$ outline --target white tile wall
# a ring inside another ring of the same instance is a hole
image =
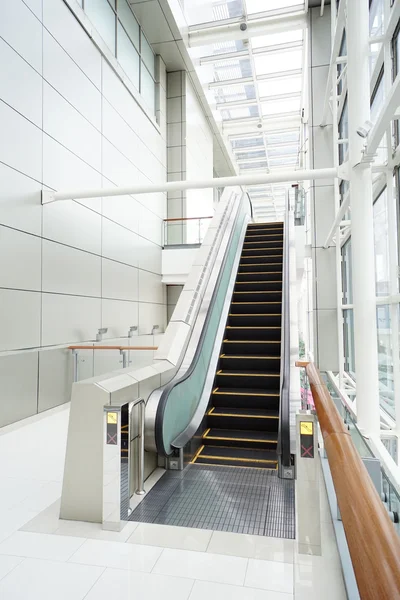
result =
[[[7,2],[3,1],[1,5],[0,36],[19,54],[40,73],[42,69],[42,27],[40,23],[22,0],[13,0],[13,2]]]
[[[41,287],[41,238],[33,235],[24,233],[7,227],[0,226],[0,287],[5,288],[11,288],[35,291],[40,291]]]
[[[43,90],[43,130],[80,158],[97,170],[101,171],[101,133],[77,110],[68,102],[53,88],[44,81]]]
[[[100,89],[101,87],[101,56],[81,26],[75,18],[64,2],[54,2],[54,0],[43,0],[43,22],[45,26],[52,35],[91,81]],[[34,0],[40,3],[42,0]]]
[[[77,65],[49,33],[44,29],[43,42],[43,75],[45,79],[95,126],[99,129],[101,128],[101,93],[86,76]]]
[[[30,353],[20,354],[4,356],[0,357],[0,377],[2,389],[0,400],[0,428],[17,420],[29,417],[37,412],[37,388],[38,366],[38,352],[32,352]]]
[[[40,343],[40,310],[41,294],[34,292],[0,289],[0,351],[39,347]]]
[[[42,288],[44,292],[51,292],[65,294],[71,294],[83,296],[90,296],[101,297],[101,257],[57,243],[43,239],[43,248],[42,269],[43,277]]]
[[[42,134],[39,128],[23,117],[9,106],[0,101],[0,121],[1,125],[0,148],[0,161],[38,181],[42,180]]]
[[[13,107],[13,108],[35,124],[41,127],[42,123],[42,79],[39,73],[33,69],[31,65],[24,60],[16,51],[0,38],[0,99]]]
[[[41,189],[45,187],[57,190],[94,187],[98,188],[135,182],[166,181],[166,142],[155,122],[148,118],[62,0],[15,0],[0,3],[0,328],[0,351],[92,341],[101,326],[109,328],[106,338],[126,336],[131,325],[139,325],[140,333],[147,334],[156,323],[163,332],[166,322],[166,300],[161,278],[162,219],[166,217],[166,195],[162,193],[133,197],[98,198],[41,205]],[[62,348],[28,355],[36,356],[34,396],[27,393],[27,407],[15,411],[14,420],[69,400],[71,380],[71,354]],[[165,77],[159,109],[166,111]],[[13,384],[7,388],[12,399]],[[0,386],[3,371],[0,364]]]
[[[76,343],[83,341],[94,340],[97,332],[101,325],[101,300],[97,298],[61,295],[60,294],[42,293],[42,345],[45,346],[61,344]]]

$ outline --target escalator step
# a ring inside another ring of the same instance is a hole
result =
[[[215,408],[232,409],[257,409],[276,411],[279,409],[279,390],[273,391],[263,390],[252,388],[244,388],[240,389],[236,388],[220,387],[216,386],[212,393],[212,403]]]
[[[280,355],[280,340],[271,341],[255,340],[231,340],[226,337],[223,341],[222,350],[225,354],[234,355],[245,355],[272,356],[276,356]]]
[[[236,326],[281,326],[281,314],[277,313],[273,314],[265,313],[237,313],[239,314],[230,313],[228,319],[229,325]]]
[[[212,464],[225,464],[239,466],[255,466],[267,468],[275,468],[277,463],[277,456],[276,452],[272,451],[257,449],[239,448],[215,446],[207,446],[202,447],[200,451],[196,456],[193,462],[201,463],[212,462]]]
[[[209,428],[203,436],[203,440],[209,440],[211,443],[213,440],[233,442],[248,442],[270,444],[277,444],[277,438],[275,433],[270,432],[253,430],[249,431],[243,430],[223,429]]]
[[[247,340],[252,339],[258,341],[280,341],[281,337],[281,327],[267,327],[263,326],[259,327],[243,326],[233,326],[227,325],[225,332],[225,338],[232,340]]]
[[[237,370],[238,369],[252,370],[259,371],[263,369],[267,370],[269,372],[280,372],[280,356],[241,355],[231,355],[221,354],[220,357],[219,366],[223,369]]]
[[[264,390],[279,390],[280,374],[276,372],[265,372],[252,370],[248,372],[241,372],[233,370],[223,370],[221,369],[217,371],[216,378],[216,385],[239,388],[255,388]]]
[[[258,295],[257,300],[252,302],[248,301],[240,302],[242,301],[235,301],[231,303],[230,309],[230,313],[235,315],[240,314],[253,314],[263,312],[267,312],[270,314],[281,314],[281,302],[277,302],[259,301],[260,297]],[[242,294],[241,292],[237,292],[234,294]],[[263,293],[261,292],[253,292],[256,293]]]

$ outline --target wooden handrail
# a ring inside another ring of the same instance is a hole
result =
[[[164,219],[164,222],[185,221],[192,220],[211,219],[214,217],[212,216],[204,216],[202,217],[198,217],[180,218],[174,218]]]
[[[68,349],[75,350],[156,350],[159,348],[155,346],[129,346],[107,345],[92,346],[80,345],[73,345],[68,347]]]
[[[392,600],[400,597],[400,539],[378,494],[362,460],[318,370],[313,363],[298,362],[295,366],[304,366],[308,376],[333,480],[351,558],[361,600]]]

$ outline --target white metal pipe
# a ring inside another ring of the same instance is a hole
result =
[[[80,199],[100,197],[108,197],[124,195],[133,195],[149,193],[163,192],[182,191],[192,189],[200,189],[248,185],[255,185],[325,179],[332,179],[337,177],[337,168],[324,168],[326,169],[292,170],[284,170],[273,173],[256,175],[252,174],[219,178],[215,178],[207,180],[165,182],[156,184],[138,185],[134,185],[122,187],[111,187],[87,189],[78,189],[55,192],[47,191],[43,191],[42,198],[42,204],[57,201],[75,199]]]
[[[348,86],[349,132],[350,193],[352,217],[352,260],[354,323],[355,361],[357,384],[357,417],[360,428],[368,434],[379,433],[380,419],[377,338],[375,288],[375,269],[372,191],[372,172],[370,164],[360,164],[360,157],[364,141],[357,133],[357,128],[370,118],[369,81],[369,0],[358,0],[358,2],[347,2]]]
[[[332,41],[332,50],[326,89],[325,94],[322,119],[321,124],[323,127],[327,124],[329,105],[332,87],[332,71],[336,71],[336,59],[338,56],[342,39],[342,36],[345,24],[345,9],[347,2],[342,0],[339,5],[337,16],[335,31],[334,37]]]
[[[324,13],[325,0],[321,0],[321,3],[320,16],[323,17]]]
[[[324,248],[328,248],[332,240],[336,233],[336,231],[340,224],[345,214],[349,207],[350,203],[350,196],[348,193],[343,200],[337,213],[334,221],[329,232],[324,245]]]

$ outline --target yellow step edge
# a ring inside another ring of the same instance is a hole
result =
[[[237,317],[256,316],[265,316],[276,317],[281,316],[281,313],[229,313],[229,315],[227,316],[233,317]]]
[[[201,452],[204,448],[206,446],[202,445],[198,451],[196,453],[191,462],[192,463],[194,463],[197,458]]]
[[[259,452],[264,452],[265,450],[265,448],[253,448],[252,451]],[[221,445],[217,447],[219,448],[232,449],[232,446],[227,446]],[[207,448],[216,448],[216,446],[208,445]],[[240,448],[244,450],[250,450],[247,448],[239,447],[236,448]],[[265,459],[263,460],[267,460],[269,459]],[[229,440],[231,439],[230,437]],[[235,439],[234,437],[233,439]],[[206,447],[205,445],[204,447]]]
[[[216,460],[230,461],[247,462],[253,463],[268,464],[276,464],[277,462],[276,460],[256,459],[242,458],[228,457],[224,457],[209,455],[204,455],[204,457],[200,455],[196,458],[206,458]]]
[[[266,397],[278,397],[281,395],[278,393],[256,393],[236,392],[238,391],[230,392],[226,392],[214,391],[211,393],[218,395],[226,395],[245,396]],[[217,391],[220,388],[216,388]],[[210,412],[207,414],[211,414]]]
[[[234,465],[228,465],[230,464],[222,465],[210,463],[199,463],[192,461],[192,463],[190,464],[198,465],[214,467],[229,468],[236,469],[240,468],[241,469],[264,470],[266,470],[260,467],[252,467],[241,465],[242,466]],[[272,467],[268,470],[278,470],[277,461],[276,462],[276,467]],[[201,457],[204,458],[206,457]]]
[[[232,302],[231,305],[262,305],[277,304],[281,304],[278,302],[260,302],[254,301],[256,302],[252,302],[248,301],[250,302]],[[248,293],[246,292],[236,292],[239,293]],[[262,292],[255,292],[258,293],[264,293]]]
[[[271,329],[281,329],[281,327],[279,326],[269,326],[271,327],[265,326],[227,326],[226,329]],[[263,340],[266,342],[268,342],[268,340]]]
[[[211,440],[226,441],[248,442],[261,443],[267,443],[265,444],[272,443],[277,443],[277,440],[264,440],[248,438],[235,438],[219,437],[215,436],[203,435],[203,439]]]
[[[275,419],[275,420],[279,419],[279,416],[275,416],[255,415],[245,415],[247,414],[239,415],[235,414],[219,413],[211,413],[211,411],[207,412],[207,416],[211,415],[215,417],[225,417],[244,418],[248,418],[269,419]]]
[[[221,353],[220,358],[233,359],[255,359],[272,360],[270,359],[276,360],[280,359],[280,356],[261,356],[243,355],[239,356],[235,355],[230,355],[222,354]]]
[[[269,344],[273,343],[274,344],[278,344],[282,343],[278,340],[273,340],[269,341],[263,340],[234,340],[224,339],[223,342],[226,343],[236,343],[251,344],[255,343],[256,344],[258,343],[263,344],[267,343]]]
[[[217,375],[224,376],[230,376],[237,377],[235,376],[252,377],[280,377],[280,374],[268,374],[264,373],[260,374],[261,373],[226,373],[220,370],[221,371],[217,371]]]
[[[236,285],[241,284],[241,285],[250,284],[265,284],[270,282],[264,280],[258,281],[237,281],[236,279],[235,283]],[[271,290],[266,290],[262,292],[265,293],[282,293],[282,291],[280,290],[275,291]]]

